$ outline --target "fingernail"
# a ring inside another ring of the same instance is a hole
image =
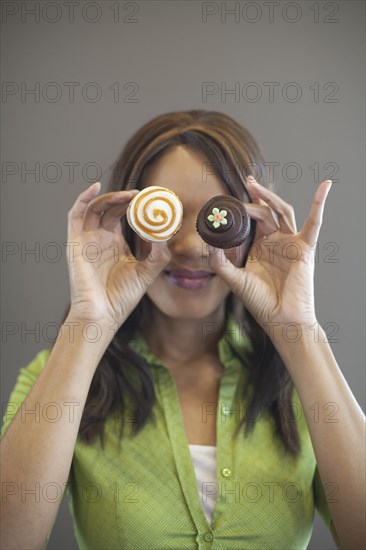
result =
[[[247,178],[247,182],[250,184],[252,184],[256,186],[259,186],[258,182],[256,180],[253,176],[248,176]]]
[[[328,186],[324,189],[323,187],[323,189],[320,196],[320,200],[321,200],[325,201],[332,185],[332,181],[330,180],[323,180],[328,183]]]
[[[86,192],[95,191],[95,189],[101,185],[101,182],[96,182],[94,183],[84,190],[84,194]],[[99,189],[98,190],[99,192]]]

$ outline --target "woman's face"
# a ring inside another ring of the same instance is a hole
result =
[[[230,291],[222,279],[212,271],[208,262],[208,246],[200,237],[195,228],[197,214],[203,205],[211,198],[217,195],[230,193],[226,187],[216,175],[207,174],[213,170],[206,170],[208,160],[200,153],[179,145],[155,162],[146,172],[141,187],[160,186],[170,189],[178,195],[183,205],[183,219],[181,228],[167,243],[171,256],[171,261],[155,280],[146,293],[157,308],[168,317],[200,319],[210,316],[222,306]],[[243,265],[244,245],[232,249],[228,249],[224,252],[236,266]],[[139,260],[148,254],[150,245],[136,236],[136,256]]]

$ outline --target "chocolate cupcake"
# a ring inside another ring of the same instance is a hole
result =
[[[242,202],[238,199],[229,195],[220,195],[212,198],[204,205],[197,216],[196,225],[197,231],[203,240],[209,245],[224,249],[235,247],[243,243],[249,234],[250,228],[250,217]]]

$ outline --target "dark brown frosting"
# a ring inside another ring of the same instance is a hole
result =
[[[250,217],[242,202],[238,199],[229,195],[220,195],[212,198],[204,205],[197,216],[196,225],[197,230],[201,237],[207,244],[224,249],[234,247],[242,244],[249,234],[250,228]],[[216,216],[212,211],[217,208],[219,213],[215,210]],[[218,214],[223,211],[227,213],[223,215]],[[217,227],[213,226],[216,220]]]

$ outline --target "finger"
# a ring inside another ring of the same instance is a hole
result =
[[[252,197],[252,203],[256,204],[260,204],[261,205],[266,206],[266,205],[265,201],[264,201],[258,197],[254,197],[256,196]]]
[[[279,225],[273,214],[272,209],[267,205],[258,204],[250,203],[245,203],[245,207],[247,210],[251,218],[255,219],[257,223],[256,232],[256,238],[258,239],[264,236],[270,235],[274,233],[279,230]]]
[[[137,190],[131,190],[127,191],[109,192],[93,199],[88,205],[84,213],[82,224],[82,228],[86,231],[92,231],[97,229],[100,225],[101,217],[102,213],[106,212],[112,206],[124,204],[128,204],[133,197],[140,191]]]
[[[124,202],[110,207],[101,217],[100,224],[105,230],[116,233],[121,234],[121,219],[125,214],[127,210],[129,203]]]
[[[269,207],[266,203],[265,201],[258,197],[253,197],[252,199],[252,203],[261,205]],[[275,213],[272,208],[271,211],[272,215],[275,220],[278,227],[279,227],[278,217],[276,213]]]
[[[324,180],[320,185],[315,193],[311,206],[309,214],[300,232],[301,237],[308,245],[312,246],[318,239],[323,216],[325,201],[332,184],[332,180]]]
[[[280,229],[285,233],[295,233],[297,232],[295,216],[293,207],[282,199],[277,195],[256,182],[253,176],[248,176],[247,180],[246,180],[249,187],[249,192],[252,197],[262,198],[274,211],[277,216]]]
[[[81,193],[79,195],[71,208],[68,213],[68,217],[69,223],[73,229],[80,229],[85,210],[86,210],[88,205],[95,196],[100,192],[101,186],[101,182],[96,182]]]
[[[208,262],[213,271],[219,275],[226,283],[233,292],[238,295],[243,293],[247,276],[247,272],[244,269],[236,267],[225,254],[224,250],[212,246],[208,246]]]
[[[138,272],[143,281],[146,289],[153,283],[153,282],[159,273],[167,266],[171,259],[171,255],[166,240],[162,242],[152,242],[150,252],[146,258],[139,263],[138,268]]]

